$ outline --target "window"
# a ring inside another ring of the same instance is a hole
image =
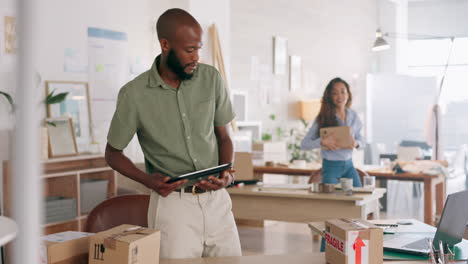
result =
[[[440,82],[445,70],[445,66],[451,48],[452,51],[440,97],[440,104],[442,108],[442,143],[445,149],[450,150],[454,150],[463,144],[468,144],[468,122],[464,121],[468,118],[468,37],[464,38],[455,38],[452,44],[450,39],[436,39],[414,40],[408,41],[409,49],[408,65],[410,74],[418,76],[437,76]]]

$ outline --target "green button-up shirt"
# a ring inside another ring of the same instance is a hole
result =
[[[235,117],[231,104],[229,96],[219,73],[214,67],[199,63],[191,80],[183,80],[177,90],[163,81],[157,69],[160,57],[158,56],[150,69],[122,87],[118,95],[117,106],[110,127],[107,139],[109,144],[116,149],[124,150],[136,132],[145,157],[146,168],[148,173],[159,172],[172,177],[186,173],[218,165],[218,146],[213,127],[226,125]]]

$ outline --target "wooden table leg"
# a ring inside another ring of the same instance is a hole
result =
[[[319,234],[315,234],[314,232],[313,237],[313,241],[314,241],[316,242],[320,240],[320,235]]]
[[[436,189],[436,215],[441,215],[443,210],[445,197],[445,179],[443,179],[438,183],[437,183],[435,187]]]
[[[263,173],[255,172],[254,173],[254,178],[255,180],[259,180],[259,181],[263,182],[263,175],[264,175]]]
[[[373,214],[373,219],[375,220],[379,220],[380,218],[380,204],[378,198],[375,202]]]
[[[424,180],[424,221],[425,223],[430,225],[434,225],[433,208],[433,202],[434,198],[435,186],[432,185],[432,178],[428,178]]]
[[[371,207],[373,209],[363,218],[361,219],[374,220],[379,220],[380,218],[380,206],[379,201],[378,199],[368,204],[367,206]]]

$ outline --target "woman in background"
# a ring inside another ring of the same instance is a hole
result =
[[[339,183],[339,179],[343,177],[353,179],[353,187],[361,187],[360,179],[352,161],[352,153],[354,148],[362,147],[363,144],[361,134],[362,123],[356,112],[350,109],[352,102],[352,95],[348,83],[340,78],[334,78],[327,85],[322,98],[320,111],[313,124],[301,144],[301,148],[305,150],[321,148],[322,161],[322,182],[335,184]],[[351,148],[347,149],[340,149],[337,145],[336,141],[332,134],[328,135],[327,137],[321,138],[319,132],[321,128],[332,127],[335,126],[347,126],[351,127],[353,143]]]

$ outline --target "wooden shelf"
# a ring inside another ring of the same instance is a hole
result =
[[[43,226],[43,231],[44,235],[45,235],[66,231],[81,231],[80,225],[78,220],[74,219],[74,220],[59,222],[55,223],[47,224]]]
[[[82,231],[87,219],[87,213],[81,213],[81,203],[80,184],[82,180],[94,179],[101,180],[108,180],[107,191],[107,198],[115,196],[117,192],[116,173],[107,164],[103,156],[99,155],[79,155],[81,156],[52,159],[42,162],[43,172],[42,176],[44,189],[44,197],[59,196],[76,199],[76,218],[65,221],[50,223],[43,225],[44,230],[44,234],[48,234],[66,231]],[[11,216],[11,183],[10,162],[5,160],[3,168],[3,190],[4,212],[5,216]]]
[[[85,174],[89,173],[98,172],[109,171],[109,167],[103,167],[105,168],[101,168],[87,169],[77,170],[65,172],[52,173],[48,174],[44,174],[42,177],[46,178],[50,178],[57,177],[73,175],[80,174]]]

